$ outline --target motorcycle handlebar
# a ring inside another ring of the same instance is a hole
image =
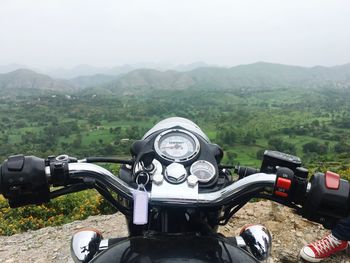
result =
[[[150,203],[153,203],[159,205],[168,205],[187,206],[191,205],[212,206],[218,206],[229,203],[234,199],[239,198],[241,195],[251,193],[265,191],[272,192],[276,179],[276,175],[274,174],[257,173],[242,179],[218,191],[207,193],[198,193],[198,195],[189,197],[177,198],[166,197],[162,198],[152,196],[152,193],[148,193]],[[135,189],[130,186],[107,170],[97,165],[86,163],[69,163],[70,178],[77,179],[90,178],[99,181],[111,189],[125,198],[132,200]]]
[[[152,195],[152,191],[148,193],[149,201],[153,205],[194,207],[199,206],[219,206],[242,202],[263,193],[262,197],[295,207],[301,205],[301,214],[309,220],[323,223],[327,221],[332,222],[349,214],[349,195],[350,189],[349,182],[341,179],[337,181],[331,180],[327,173],[314,175],[309,184],[307,179],[296,177],[289,168],[282,168],[277,170],[276,174],[256,173],[245,177],[217,191],[208,193],[197,193],[188,197],[184,196],[179,197]],[[58,196],[50,192],[50,185],[59,186],[70,186],[89,184],[93,186],[96,182],[113,191],[122,197],[132,201],[135,189],[107,170],[94,164],[88,163],[72,163],[46,160],[31,156],[18,155],[10,157],[1,165],[0,178],[0,192],[8,199],[11,207],[16,207],[31,204],[40,204],[48,201],[52,198]],[[337,189],[334,188],[334,182],[338,184]],[[327,186],[329,179],[331,187]],[[78,190],[84,190],[78,186]],[[64,194],[69,192],[61,192]]]
[[[71,182],[97,181],[126,199],[133,200],[133,194],[135,189],[107,170],[97,165],[89,163],[77,163],[47,162],[43,159],[31,156],[26,156],[21,155],[9,157],[3,164],[1,168],[0,181],[0,191],[9,201],[11,207],[16,207],[31,204],[38,204],[50,201],[50,193],[49,189],[50,185],[59,186],[67,185]],[[152,192],[148,193],[150,203],[161,205],[194,206],[198,205],[205,206],[217,206],[230,203],[234,199],[250,193],[258,193],[266,190],[272,192],[276,179],[276,175],[270,174],[259,173],[244,178],[218,191],[207,193],[199,193],[193,196],[179,198],[152,196]]]

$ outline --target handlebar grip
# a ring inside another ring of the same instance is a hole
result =
[[[350,212],[350,185],[348,181],[340,178],[340,176],[331,172],[317,173],[313,175],[310,181],[310,187],[311,186],[302,209],[302,216],[310,220],[323,224],[324,227],[329,228],[333,227],[339,219],[349,216]]]
[[[50,200],[49,184],[45,172],[45,160],[34,156],[14,155],[5,160],[1,167],[0,178],[0,191],[9,201],[10,207],[17,207],[32,204],[41,204]]]
[[[239,178],[240,179],[241,179],[247,176],[254,174],[259,173],[259,170],[254,168],[248,167],[238,166],[236,167],[235,168],[235,172],[238,174]]]

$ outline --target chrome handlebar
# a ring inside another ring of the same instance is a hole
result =
[[[248,193],[256,193],[266,191],[272,194],[276,179],[276,175],[274,174],[257,173],[244,178],[218,191],[207,193],[198,193],[195,197],[171,198],[152,197],[151,193],[148,193],[150,203],[157,205],[175,205],[179,206],[198,205],[204,206],[208,205],[212,206],[221,205],[229,203],[236,198]],[[133,193],[135,189],[131,187],[126,183],[109,171],[97,165],[89,163],[70,163],[68,167],[70,176],[73,179],[80,179],[89,178],[97,180],[101,182],[121,196],[129,200],[133,200]]]
[[[134,189],[127,184],[112,173],[106,169],[97,165],[89,163],[69,163],[68,168],[69,170],[70,178],[75,179],[79,179],[90,178],[95,179],[104,183],[108,187],[112,190],[124,197],[130,200],[134,199],[133,198],[133,193]]]

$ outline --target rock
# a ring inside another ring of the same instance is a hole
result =
[[[303,233],[299,231],[297,233],[296,231],[296,236],[299,237],[303,237]]]
[[[254,211],[251,209],[250,209],[246,211],[246,214],[249,216],[253,216],[254,215]]]
[[[285,263],[294,263],[299,261],[298,255],[297,255],[294,253],[287,251],[282,251],[280,254],[279,258],[280,262]]]

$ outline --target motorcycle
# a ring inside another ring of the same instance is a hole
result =
[[[127,160],[118,159],[113,157],[89,157],[79,160],[68,155],[50,156],[44,159],[33,156],[16,155],[10,157],[2,163],[0,177],[0,192],[7,199],[12,208],[32,204],[41,204],[59,196],[91,188],[95,188],[107,201],[125,215],[129,232],[129,237],[104,239],[97,230],[81,230],[71,238],[71,254],[75,262],[199,262],[258,262],[266,260],[270,254],[272,242],[270,233],[267,228],[261,225],[246,225],[238,236],[226,237],[217,232],[218,226],[226,224],[235,213],[253,198],[264,198],[291,207],[300,215],[308,220],[320,223],[327,228],[333,227],[339,219],[349,215],[349,182],[332,172],[316,173],[308,181],[309,171],[303,167],[300,158],[280,152],[266,150],[260,169],[238,166],[222,165],[223,151],[218,145],[212,143],[199,127],[188,119],[173,117],[159,122],[144,135],[142,139],[134,142],[130,148],[131,158]],[[119,176],[94,163],[121,163]]]

